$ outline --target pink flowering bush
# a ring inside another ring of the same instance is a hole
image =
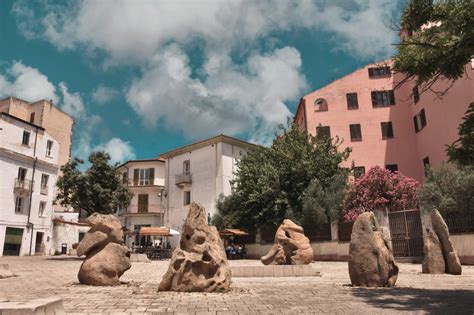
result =
[[[362,177],[358,179],[348,190],[344,203],[344,218],[348,221],[354,221],[358,215],[366,211],[371,211],[382,208],[387,207],[392,211],[415,208],[419,205],[416,196],[419,185],[417,181],[398,172],[392,172],[377,166],[372,168]]]

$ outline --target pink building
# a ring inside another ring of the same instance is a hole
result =
[[[395,89],[396,84],[404,77],[400,74],[390,73],[390,60],[381,65],[368,65],[360,69],[302,97],[295,116],[294,121],[311,134],[326,134],[332,137],[338,136],[344,140],[343,145],[352,147],[352,152],[345,166],[355,165],[354,175],[362,174],[372,166],[379,165],[402,173],[421,181],[424,177],[424,165],[438,166],[448,159],[444,148],[458,138],[458,127],[470,103],[474,101],[474,64],[468,64],[463,78],[459,79],[442,99],[429,91],[420,95],[412,82]],[[440,91],[444,90],[448,82],[438,82],[432,89]]]

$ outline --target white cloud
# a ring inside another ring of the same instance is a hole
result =
[[[105,86],[101,84],[92,92],[92,98],[97,104],[102,105],[112,101],[113,100],[119,95],[118,91],[110,87]]]
[[[117,163],[124,162],[131,159],[135,159],[135,155],[134,151],[129,142],[124,141],[119,138],[113,138],[109,140],[109,141],[94,148],[94,151],[105,151],[110,155],[112,163]]]
[[[304,76],[300,73],[301,61],[300,55],[296,49],[289,47],[278,49],[269,54],[261,55],[256,53],[250,56],[245,64],[238,66],[232,62],[228,56],[212,55],[203,68],[205,79],[192,78],[187,56],[177,46],[171,45],[160,55],[156,56],[150,66],[145,69],[141,77],[134,80],[127,94],[127,100],[148,126],[153,126],[161,120],[169,127],[181,130],[189,137],[193,138],[212,135],[218,133],[234,134],[257,130],[263,127],[274,127],[280,123],[284,123],[291,114],[284,102],[298,97],[307,84]]]
[[[61,108],[67,113],[76,119],[84,119],[86,116],[86,112],[84,104],[82,98],[78,92],[69,93],[68,88],[66,83],[62,82],[59,84],[59,88],[62,94],[62,103]]]
[[[11,67],[7,68],[3,74],[0,73],[0,96],[3,97],[12,96],[32,102],[44,99],[52,100],[57,103],[58,99],[56,92],[56,88],[48,79],[48,77],[41,73],[38,69],[25,65],[20,61],[14,61]]]

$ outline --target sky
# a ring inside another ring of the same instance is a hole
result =
[[[59,1],[1,0],[0,5],[0,98],[13,96],[29,101],[49,99],[75,119],[72,156],[84,159],[94,150],[106,150],[114,162],[155,157],[161,153],[221,133],[263,145],[271,143],[278,125],[286,123],[294,114],[301,97],[369,63],[388,58],[394,54],[398,35],[391,26],[400,14],[402,2],[388,0],[250,0],[142,1],[108,0]]]

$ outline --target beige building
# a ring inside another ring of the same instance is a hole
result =
[[[0,100],[0,112],[4,112],[21,119],[39,126],[47,130],[49,135],[59,142],[59,149],[58,164],[61,166],[65,164],[69,161],[72,141],[72,133],[74,122],[72,117],[53,105],[53,101],[43,100],[33,102],[29,102],[13,97],[10,97]]]
[[[128,161],[117,167],[122,176],[123,184],[127,186],[128,190],[134,195],[129,206],[125,209],[119,209],[117,214],[123,226],[132,233],[127,233],[125,241],[128,246],[136,245],[144,246],[150,242],[150,237],[140,237],[139,232],[141,227],[159,227],[164,225],[163,214],[164,216],[163,202],[163,191],[165,184],[165,160],[158,158],[153,159],[135,160]]]

